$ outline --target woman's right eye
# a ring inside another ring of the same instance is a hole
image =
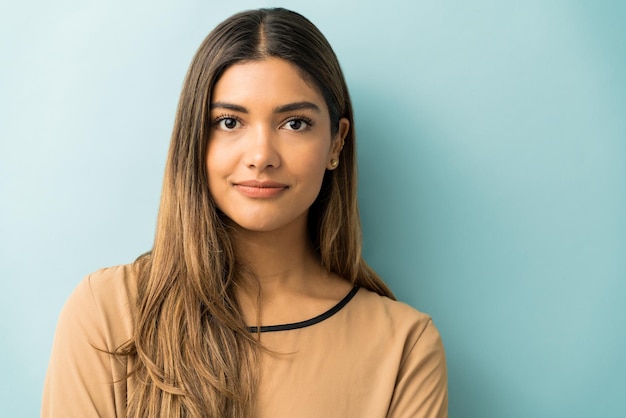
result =
[[[227,130],[226,131],[235,129],[240,127],[240,123],[236,118],[228,117],[222,117],[224,118],[219,118],[216,122],[216,124],[217,128],[223,130]]]

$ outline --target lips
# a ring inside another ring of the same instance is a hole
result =
[[[233,183],[233,187],[242,194],[251,198],[268,198],[277,196],[289,188],[288,185],[272,181],[247,180]]]

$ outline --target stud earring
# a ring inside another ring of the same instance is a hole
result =
[[[337,159],[331,159],[330,164],[332,168],[336,168],[338,166],[339,162]]]

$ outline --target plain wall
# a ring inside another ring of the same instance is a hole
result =
[[[0,12],[0,320],[0,417],[38,416],[41,392],[56,320],[63,303],[83,276],[101,267],[129,262],[151,247],[166,151],[182,80],[196,48],[214,25],[238,10],[278,4],[302,12],[321,28],[336,50],[352,92],[359,140],[360,193],[366,259],[388,282],[399,298],[432,315],[443,337],[448,357],[451,417],[619,417],[626,411],[626,30],[626,3],[617,1],[576,2],[566,1],[287,1],[280,3],[257,1],[2,1]]]

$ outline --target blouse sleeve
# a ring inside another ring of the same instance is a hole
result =
[[[427,324],[411,348],[400,367],[390,407],[387,418],[448,418],[447,372],[443,345],[439,333],[430,319]]]
[[[120,359],[106,352],[116,348],[110,346],[106,322],[111,319],[104,316],[93,294],[90,277],[80,283],[68,300],[63,308],[58,321],[44,387],[41,414],[41,418],[92,417],[113,417],[120,416],[115,400],[116,385],[112,382],[119,379],[114,370],[119,367]]]

